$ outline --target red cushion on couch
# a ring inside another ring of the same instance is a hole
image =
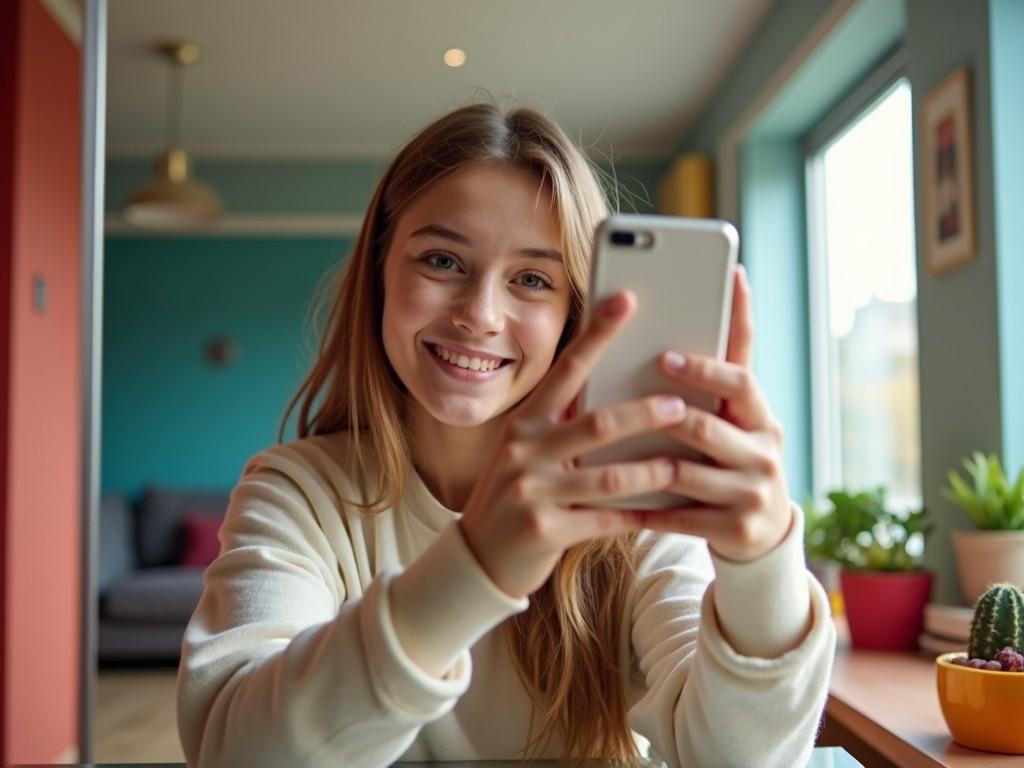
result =
[[[184,545],[180,564],[184,566],[192,566],[205,568],[213,562],[219,554],[220,548],[218,533],[223,518],[215,517],[210,517],[187,513],[183,518],[184,540]]]

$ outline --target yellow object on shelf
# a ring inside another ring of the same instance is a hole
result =
[[[831,607],[832,615],[838,617],[843,615],[844,609],[841,592],[837,589],[836,589],[829,592],[829,598]]]
[[[659,213],[677,216],[700,218],[711,218],[715,215],[713,201],[713,171],[710,157],[698,154],[684,154],[674,161],[659,183],[657,207]]]

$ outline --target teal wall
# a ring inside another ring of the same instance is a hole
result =
[[[1024,4],[1016,0],[860,0],[802,69],[794,74],[746,132],[739,164],[740,229],[757,305],[771,305],[759,311],[758,375],[787,428],[788,440],[804,440],[809,423],[807,363],[787,333],[801,333],[807,346],[806,258],[804,225],[794,198],[803,187],[802,143],[808,131],[873,68],[873,62],[896,42],[903,45],[915,102],[915,130],[923,94],[956,67],[966,64],[972,68],[977,258],[966,266],[937,277],[923,271],[921,226],[918,232],[918,314],[921,376],[922,480],[925,504],[935,513],[937,525],[926,552],[926,563],[937,572],[935,598],[954,603],[960,599],[949,535],[950,529],[970,526],[965,515],[940,495],[947,471],[973,449],[1000,451],[1012,468],[1024,464],[1024,345],[1024,311],[1014,293],[1024,282],[1024,218],[1018,214],[1024,199],[1024,144],[1020,140],[1024,103],[1020,73],[1024,71]],[[780,0],[721,89],[682,143],[682,150],[715,152],[719,140],[757,96],[776,78],[793,52],[834,4],[816,0]],[[810,463],[808,440],[785,454],[793,491],[798,494]],[[796,367],[790,378],[778,375],[778,367]],[[921,168],[915,170],[919,200]]]
[[[935,591],[941,600],[954,601],[960,597],[950,536],[951,529],[970,527],[967,516],[940,495],[949,468],[959,467],[961,457],[973,449],[1001,452],[1000,364],[997,299],[997,271],[994,251],[991,98],[987,2],[964,3],[957,0],[909,0],[907,7],[907,39],[908,65],[915,101],[915,136],[919,135],[920,110],[924,94],[956,68],[967,63],[972,69],[976,258],[968,265],[935,277],[923,269],[924,230],[918,206],[918,294],[919,354],[921,389],[922,485],[925,504],[935,513],[937,523],[926,553],[926,561],[940,572]],[[917,201],[922,199],[923,171],[919,162],[915,172]]]
[[[305,325],[310,321],[310,303],[319,280],[333,267],[342,265],[353,237],[207,237],[108,235],[105,258],[101,488],[137,496],[148,483],[187,488],[232,488],[246,458],[276,440],[279,420],[310,363]],[[363,214],[385,162],[381,161],[208,160],[196,162],[196,174],[220,193],[228,213],[251,215]],[[621,210],[649,211],[664,163],[616,163]],[[107,211],[116,211],[136,186],[149,178],[150,162],[122,158],[107,163]],[[236,365],[216,370],[203,362],[202,352],[210,337],[224,333],[237,343],[242,355]]]
[[[744,148],[741,158],[741,176],[757,182],[745,184],[741,189],[743,257],[755,295],[754,306],[756,329],[755,370],[761,385],[785,430],[784,459],[790,494],[800,501],[808,495],[812,486],[809,357],[807,338],[808,297],[806,263],[804,193],[803,174],[792,171],[803,166],[799,147],[789,140],[765,140],[750,143]]]
[[[176,487],[227,489],[235,484],[246,458],[275,441],[280,418],[308,365],[307,311],[318,282],[344,257],[350,244],[342,238],[140,238],[108,237],[105,242],[101,491],[119,491],[134,497],[147,483]],[[204,348],[212,336],[225,335],[236,344],[240,354],[236,364],[215,368],[204,361]]]

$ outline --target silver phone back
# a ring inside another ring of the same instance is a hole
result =
[[[602,406],[655,394],[679,394],[689,406],[715,411],[719,402],[707,393],[672,384],[659,367],[658,357],[668,349],[722,359],[725,355],[731,310],[733,279],[739,240],[735,228],[725,221],[658,216],[614,215],[605,220],[595,233],[595,251],[586,316],[605,298],[626,288],[637,297],[637,309],[629,324],[619,333],[596,366],[580,397],[582,413]],[[629,440],[586,454],[580,464],[593,465],[631,461],[665,455],[677,455],[701,460],[702,456],[661,431]],[[676,494],[660,493],[614,501],[609,505],[621,508],[646,509],[684,506],[691,502]],[[612,243],[612,232],[623,230],[650,233],[652,240],[647,248]]]

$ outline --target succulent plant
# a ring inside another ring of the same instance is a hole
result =
[[[950,470],[947,476],[949,484],[943,491],[943,495],[966,511],[977,529],[986,530],[1024,530],[1024,467],[1013,481],[1005,473],[997,456],[976,451],[962,462],[972,484],[967,484],[956,471]]]
[[[995,661],[1000,653],[1010,648],[1018,654],[1024,653],[1024,596],[1017,586],[1006,583],[991,585],[978,601],[975,607],[971,627],[968,652],[969,658]]]

